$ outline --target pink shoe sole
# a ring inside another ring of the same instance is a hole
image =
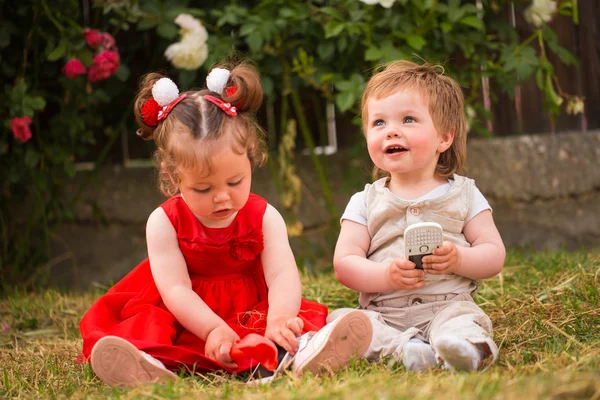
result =
[[[145,358],[143,353],[132,344],[126,340],[115,336],[107,336],[100,339],[94,346],[91,353],[91,365],[93,370],[100,379],[111,386],[129,387],[133,387],[145,382],[158,382],[163,383],[169,381],[177,380],[177,375],[161,366],[157,365]]]
[[[316,345],[318,348],[310,357],[304,360],[298,365],[294,365],[294,371],[298,374],[309,371],[315,374],[324,371],[334,371],[339,368],[347,366],[352,358],[359,358],[363,356],[371,342],[372,338],[372,326],[370,321],[366,315],[360,311],[356,310],[343,315],[331,324],[336,324],[325,336],[322,343]],[[308,341],[313,340],[319,336],[318,334]]]

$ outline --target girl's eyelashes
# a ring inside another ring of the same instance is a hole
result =
[[[232,187],[236,186],[240,184],[242,182],[243,178],[235,182],[228,183],[229,186]]]
[[[385,121],[381,119],[378,119],[374,121],[373,126],[383,126],[385,125]]]
[[[193,190],[196,192],[204,194],[208,193],[210,191],[210,187],[205,189],[200,189],[194,188]]]
[[[416,119],[412,117],[408,116],[404,118],[404,123],[409,123],[416,122]]]

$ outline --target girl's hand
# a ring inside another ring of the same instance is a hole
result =
[[[239,335],[231,328],[227,325],[220,325],[209,333],[206,339],[205,346],[205,353],[207,357],[217,361],[224,366],[230,369],[235,369],[238,367],[236,363],[232,361],[230,354],[231,348],[236,340],[240,339]]]
[[[294,355],[298,349],[297,339],[295,338],[301,335],[303,327],[303,321],[299,318],[282,315],[269,319],[265,334],[266,337],[285,349],[289,354]]]
[[[444,241],[441,247],[433,250],[433,255],[430,255],[423,258],[423,267],[426,273],[436,275],[455,273],[460,263],[460,254],[455,244],[449,241]]]
[[[391,262],[387,267],[386,274],[388,281],[393,288],[397,290],[400,289],[404,290],[421,288],[424,284],[424,271],[416,269],[415,270],[416,264],[402,257],[398,257]]]

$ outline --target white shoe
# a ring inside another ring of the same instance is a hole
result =
[[[302,344],[295,356],[292,366],[293,371],[299,375],[307,371],[317,374],[319,372],[328,370],[333,371],[348,365],[353,357],[358,358],[362,357],[370,345],[372,338],[372,324],[366,315],[360,311],[354,310],[337,319],[320,330],[309,340]]]
[[[465,339],[453,336],[443,336],[435,340],[435,345],[438,357],[444,361],[444,368],[449,369],[458,369],[468,371],[475,371],[478,369],[483,357],[482,351],[477,346]]]
[[[129,387],[133,387],[145,382],[163,382],[176,380],[178,377],[172,372],[166,369],[160,361],[139,350],[132,344],[126,340],[115,336],[105,336],[98,341],[94,346],[91,353],[91,365],[93,370],[100,379],[111,386]]]
[[[409,342],[405,344],[402,350],[402,357],[403,363],[407,370],[416,371],[423,371],[437,367],[438,363],[433,349],[430,344],[424,342],[418,339],[412,338]]]

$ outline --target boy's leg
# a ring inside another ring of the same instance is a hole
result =
[[[380,313],[372,310],[358,310],[366,315],[369,319],[373,328],[373,334],[371,342],[364,354],[364,357],[372,361],[377,361],[384,357],[391,356],[398,360],[402,359],[407,369],[415,371],[419,371],[436,367],[437,363],[430,345],[419,340],[413,339],[411,344],[410,340],[421,332],[418,328],[412,327],[402,331],[388,325]],[[345,308],[333,311],[327,319],[327,323],[335,320],[351,311],[356,311],[356,309]]]
[[[166,369],[160,361],[139,350],[132,344],[126,340],[115,336],[105,336],[99,340],[94,346],[92,350],[90,360],[92,368],[98,377],[106,383],[112,386],[133,387],[144,382],[163,382],[177,380],[177,375]]]
[[[493,334],[491,320],[473,301],[451,301],[449,305],[439,312],[431,322],[430,331],[430,340],[438,358],[444,361],[446,368],[456,368],[466,370],[477,370],[486,358],[491,364],[497,359],[498,349],[492,338]]]

